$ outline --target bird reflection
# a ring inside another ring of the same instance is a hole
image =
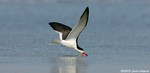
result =
[[[51,72],[52,71],[51,73],[85,73],[86,65],[86,63],[82,57],[77,56],[73,56],[65,55],[67,56],[62,56],[54,59],[55,64],[54,62],[53,65]]]

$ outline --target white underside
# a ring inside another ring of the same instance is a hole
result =
[[[59,33],[60,43],[61,44],[68,47],[72,48],[76,48],[77,47],[76,43],[76,39],[63,40],[62,39],[62,33],[57,31],[55,32]]]
[[[77,49],[77,46],[76,39],[70,39],[68,40],[61,40],[60,43],[65,46],[72,48],[73,48],[77,51],[81,53],[84,51]]]
[[[52,42],[57,43],[58,43],[68,47],[73,48],[77,51],[81,53],[84,51],[79,50],[77,47],[76,39],[72,39],[62,40],[62,33],[57,31],[55,32],[59,33],[59,36],[60,40],[55,40]]]
[[[75,50],[77,46],[76,41],[75,39],[70,39],[68,40],[61,40],[61,42],[60,43],[65,46],[72,48],[75,48]]]

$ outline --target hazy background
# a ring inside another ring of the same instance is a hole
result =
[[[5,73],[42,73],[40,72],[49,73],[93,73],[91,72],[100,73],[100,72],[107,73],[120,73],[120,69],[141,69],[150,70],[150,52],[149,54],[150,48],[150,32],[149,34],[150,28],[150,0],[76,0],[72,1],[68,0],[0,0],[0,72]],[[47,23],[54,21],[58,22],[63,23],[71,27],[73,27],[77,24],[80,17],[82,13],[87,6],[88,6],[90,10],[90,14],[88,24],[85,30],[81,34],[79,38],[79,45],[87,52],[89,56],[84,58],[80,57],[77,52],[66,47],[58,45],[52,46],[48,45],[52,39],[59,39],[58,34],[53,31]]]

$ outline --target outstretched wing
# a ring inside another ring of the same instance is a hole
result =
[[[72,29],[72,28],[63,24],[56,22],[50,22],[49,24],[55,31],[59,33],[60,39],[61,40],[65,40]]]
[[[73,30],[69,33],[66,39],[66,40],[71,39],[77,39],[80,34],[86,26],[88,21],[89,12],[89,8],[87,7],[81,16],[79,21],[78,25],[75,26]]]

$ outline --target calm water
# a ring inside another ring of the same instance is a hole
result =
[[[54,1],[50,0],[16,0],[13,1],[9,0],[1,0],[0,3],[0,73],[94,73],[131,73],[130,70],[136,70],[138,71],[143,70],[148,71],[146,73],[150,73],[150,56],[150,22],[150,0],[110,0],[102,1],[104,0],[75,1],[71,2],[66,0],[59,1],[59,0]],[[49,27],[48,23],[54,21],[63,23],[69,26],[74,27],[78,21],[82,12],[88,5],[90,9],[90,16],[89,20],[88,25],[85,29],[80,36],[79,41],[80,46],[83,47],[89,56],[82,58],[78,53],[71,49],[60,45],[54,45],[52,46],[48,45],[51,40],[59,38],[57,33],[56,33]],[[120,70],[129,70],[129,72],[123,72]],[[135,72],[138,73],[144,73],[142,72]]]

